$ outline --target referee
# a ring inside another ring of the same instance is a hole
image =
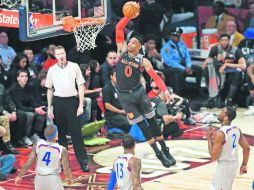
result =
[[[83,85],[85,81],[80,70],[78,64],[66,60],[66,53],[64,47],[58,45],[55,49],[55,56],[58,61],[58,63],[52,66],[49,70],[47,76],[45,85],[48,89],[47,93],[48,107],[48,115],[50,119],[54,119],[55,123],[58,128],[58,143],[68,148],[68,142],[66,136],[69,133],[72,139],[75,154],[78,161],[81,167],[84,172],[89,172],[87,152],[86,151],[84,145],[80,127],[80,120],[79,116],[83,113],[84,87]],[[76,86],[77,84],[78,90],[77,92]],[[78,100],[77,95],[79,98]]]

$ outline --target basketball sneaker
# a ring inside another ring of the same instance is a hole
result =
[[[249,106],[249,109],[246,111],[244,113],[245,116],[249,116],[254,115],[254,106]]]
[[[176,164],[176,161],[170,153],[169,150],[168,146],[166,150],[163,150],[163,152],[166,157],[172,164],[172,166]]]
[[[162,151],[158,154],[156,154],[156,156],[161,162],[164,167],[169,168],[171,165],[172,167],[172,162],[169,160],[167,158]]]

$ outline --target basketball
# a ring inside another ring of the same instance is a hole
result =
[[[139,15],[140,11],[140,5],[137,3],[133,1],[128,1],[130,2],[125,3],[122,10],[123,11],[123,15],[129,19],[133,19],[137,17]]]

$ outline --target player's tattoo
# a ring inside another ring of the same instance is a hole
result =
[[[62,160],[63,170],[65,175],[68,179],[72,179],[72,175],[69,163],[68,157],[68,153],[66,148],[63,148],[62,153]]]
[[[141,180],[140,176],[141,170],[141,160],[135,157],[131,157],[133,158],[129,161],[129,164],[131,168],[131,177],[133,185],[133,190],[143,190],[142,186],[141,185]]]
[[[36,152],[36,150],[37,144],[34,144],[31,152],[28,159],[22,168],[19,174],[17,175],[20,177],[21,177],[27,173],[27,172],[33,164],[35,161],[37,157]]]

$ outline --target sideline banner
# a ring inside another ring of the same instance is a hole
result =
[[[19,12],[16,10],[6,10],[0,9],[0,26],[4,27],[15,28],[19,28]]]
[[[4,27],[13,28],[19,28],[19,14],[18,10],[8,10],[0,9],[0,26]],[[34,13],[30,13],[29,15],[30,25],[34,25],[32,26],[36,29],[53,25],[53,18],[52,14],[46,14]]]

